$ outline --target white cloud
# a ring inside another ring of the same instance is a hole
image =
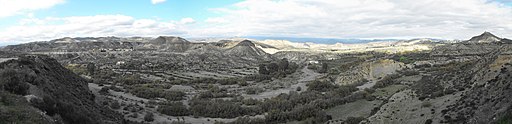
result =
[[[0,41],[5,42],[17,42],[15,43],[34,41],[48,40],[65,37],[93,37],[116,36],[126,37],[133,36],[149,36],[153,37],[161,35],[176,35],[181,36],[186,34],[185,27],[181,24],[175,21],[170,21],[166,22],[150,19],[136,19],[130,16],[120,15],[97,15],[95,16],[79,16],[59,18],[49,18],[39,19],[37,18],[27,19],[24,23],[17,26],[12,26],[0,31]]]
[[[424,37],[466,39],[472,36],[486,31],[490,31],[498,35],[512,37],[509,32],[512,32],[512,8],[499,3],[486,0],[408,0],[246,0],[225,8],[219,8],[213,9],[213,11],[223,13],[224,16],[207,19],[206,22],[223,22],[223,25],[212,25],[206,28],[196,29],[195,31],[198,35],[221,36],[225,35],[232,36],[262,35],[267,36],[323,37],[342,38],[403,38]]]
[[[5,17],[21,14],[36,10],[49,8],[61,3],[62,3],[66,2],[63,0],[0,0],[0,18]]]
[[[172,21],[160,21],[160,19],[139,19],[124,15],[111,15],[81,16],[54,18],[53,17],[37,18],[31,15],[29,11],[50,7],[64,0],[38,0],[47,2],[36,5],[32,5],[8,9],[0,7],[0,17],[16,14],[28,14],[27,18],[20,20],[18,25],[0,29],[0,42],[11,41],[22,42],[38,40],[49,40],[64,37],[111,36],[146,36],[173,35],[195,37],[213,36],[217,37],[248,36],[279,36],[302,37],[341,38],[412,38],[423,37],[457,39],[467,39],[484,31],[490,31],[499,36],[512,38],[512,8],[499,3],[486,0],[423,0],[419,1],[403,0],[248,0],[223,8],[210,9],[223,16],[211,17],[205,20],[197,21],[192,18],[184,18]],[[15,1],[0,0],[2,3]],[[27,2],[31,0],[18,0]]]
[[[153,4],[157,4],[165,2],[167,0],[151,0],[152,5]]]
[[[192,24],[196,22],[193,18],[182,18],[179,23],[182,24]]]
[[[228,23],[226,22],[228,21],[223,18],[216,17],[214,18],[208,18],[204,21],[206,22],[209,23]]]

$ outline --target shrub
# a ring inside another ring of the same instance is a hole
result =
[[[431,107],[432,105],[430,102],[426,101],[422,103],[421,106],[424,107]]]
[[[412,89],[418,94],[419,99],[422,100],[426,98],[434,98],[440,96],[444,94],[443,89],[444,89],[442,85],[437,80],[439,79],[435,79],[431,77],[421,77],[423,78],[416,82],[412,85]]]
[[[411,69],[406,70],[400,71],[400,73],[406,76],[410,76],[417,75],[420,73],[418,71]]]
[[[238,84],[238,85],[243,86],[247,86],[249,84],[245,81],[240,81]]]
[[[253,75],[250,75],[245,77],[245,80],[249,81],[253,81],[260,82],[266,80],[271,80],[272,78],[272,76],[263,74],[257,74]]]
[[[166,115],[175,116],[186,116],[190,114],[189,111],[183,103],[179,102],[175,102],[173,103],[169,103],[164,105],[160,105],[157,110],[159,112]]]
[[[384,76],[381,80],[377,81],[375,85],[373,86],[376,88],[383,88],[390,85],[395,84],[397,83],[393,80],[399,77],[401,76],[397,74],[391,74],[389,75]]]
[[[266,124],[265,119],[259,118],[254,118],[244,117],[240,117],[238,118],[234,121],[229,123],[230,124]]]
[[[344,122],[347,124],[358,124],[363,120],[366,118],[362,117],[348,117],[346,121]]]
[[[37,111],[29,105],[26,101],[24,97],[2,91],[0,91],[0,124],[44,124],[53,122],[54,123],[59,123],[52,120],[51,121],[46,119],[45,118],[41,113]]]
[[[120,109],[121,106],[120,106],[119,102],[115,101],[113,101],[110,106],[112,109]]]
[[[139,97],[150,99],[153,98],[164,98],[168,100],[173,101],[182,100],[185,95],[185,93],[180,91],[166,91],[162,89],[155,88],[141,87],[136,87],[131,90],[131,93]]]
[[[249,94],[257,94],[264,91],[262,90],[264,89],[257,87],[248,87],[250,88],[246,88],[246,93]]]
[[[337,85],[335,85],[332,83],[325,81],[320,81],[316,80],[312,82],[307,84],[308,88],[308,90],[313,90],[323,92],[327,91],[331,89],[337,88]]]
[[[231,85],[236,84],[240,81],[238,79],[234,78],[228,78],[224,79],[220,79],[216,81],[218,83],[222,85]]]
[[[102,88],[97,92],[102,95],[106,95],[110,92],[107,91],[109,91],[109,87],[104,87]]]
[[[23,81],[27,79],[23,78],[27,76],[27,74],[17,72],[17,71],[11,69],[7,69],[0,73],[0,85],[4,88],[2,89],[12,93],[20,95],[24,95],[28,94],[28,90],[30,87],[30,86],[27,82]]]
[[[432,119],[427,119],[425,122],[425,124],[432,124],[433,123]]]
[[[257,114],[261,113],[261,109],[260,108],[248,107],[243,107],[238,103],[231,101],[227,100],[215,99],[217,100],[199,99],[192,99],[189,104],[190,104],[190,109],[193,115],[196,116],[210,117],[217,118],[234,118],[243,115]]]
[[[144,120],[148,122],[150,122],[154,121],[154,117],[153,113],[147,112],[145,116],[144,115]]]
[[[173,101],[183,100],[183,98],[185,95],[185,93],[180,91],[164,91],[164,98],[168,100]]]
[[[242,100],[242,104],[247,105],[257,105],[262,103],[256,99],[250,98],[248,99],[246,99]]]
[[[407,64],[415,62],[414,61],[407,57],[403,56],[402,55],[399,59],[399,61],[404,63]]]

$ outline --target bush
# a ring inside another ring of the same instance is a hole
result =
[[[162,89],[153,88],[143,87],[136,87],[131,90],[131,93],[139,97],[150,99],[153,98],[164,98],[168,100],[173,101],[182,100],[185,95],[185,93],[180,91],[166,91]]]
[[[248,99],[246,99],[242,100],[242,104],[247,105],[257,105],[262,103],[256,99],[250,98]]]
[[[118,77],[113,81],[117,84],[127,85],[144,84],[149,83],[148,81],[141,78],[141,76],[136,74],[137,75],[121,76]]]
[[[227,78],[225,79],[220,79],[216,81],[218,83],[222,85],[229,85],[238,84],[239,80],[235,78]]]
[[[345,120],[345,124],[358,124],[363,120],[366,118],[362,117],[348,117],[346,121]]]
[[[160,105],[157,110],[159,112],[166,115],[175,116],[186,116],[190,114],[189,111],[183,103],[179,102],[175,102],[173,103],[169,103],[164,105]]]
[[[432,119],[427,119],[425,122],[425,124],[432,124],[433,123]]]
[[[438,79],[434,79],[431,77],[421,77],[423,78],[416,82],[412,85],[412,88],[418,96],[420,100],[422,100],[426,98],[434,98],[440,96],[444,94],[443,87],[439,82]]]
[[[404,63],[407,64],[412,63],[415,61],[410,59],[410,58],[403,56],[402,55],[399,59],[399,61]]]
[[[511,124],[512,122],[512,115],[511,111],[508,111],[507,114],[506,114],[499,119],[497,121],[498,124]]]
[[[263,74],[257,74],[253,75],[250,75],[245,77],[245,80],[249,81],[253,81],[260,82],[266,80],[271,80],[272,78],[272,76]]]
[[[400,71],[400,73],[406,76],[410,76],[417,75],[420,73],[418,71],[411,69],[406,70]]]
[[[296,63],[290,62],[285,58],[282,59],[277,61],[272,61],[264,63],[259,64],[259,73],[257,74],[266,75],[270,75],[277,78],[281,77],[285,77],[288,74],[290,74],[296,71],[298,67],[298,66]]]
[[[422,103],[421,106],[424,107],[431,107],[432,105],[430,102],[426,101]]]
[[[192,99],[189,104],[190,104],[190,109],[193,115],[196,116],[208,117],[217,118],[233,118],[238,117],[244,115],[252,115],[261,113],[261,109],[260,108],[250,107],[243,107],[239,104],[235,102],[227,100],[215,99],[217,100],[199,99]]]
[[[109,87],[104,87],[102,88],[97,92],[102,95],[106,95],[110,92],[107,91],[109,91]]]
[[[230,124],[268,124],[265,121],[265,119],[259,118],[254,118],[244,117],[240,117],[238,118],[234,121],[229,123]]]
[[[335,85],[332,83],[325,81],[320,81],[316,80],[312,82],[307,84],[308,88],[308,90],[313,90],[323,92],[333,89],[337,88],[337,85]]]
[[[28,90],[30,87],[30,86],[27,82],[23,81],[27,79],[24,77],[28,76],[28,75],[24,73],[20,73],[14,70],[10,69],[7,69],[0,73],[0,85],[4,88],[2,89],[12,93],[20,95],[24,95],[28,94]]]
[[[153,113],[147,112],[145,116],[144,115],[144,120],[148,122],[150,122],[154,121],[154,117]]]
[[[249,84],[245,81],[240,81],[238,84],[238,85],[243,86],[247,86]]]
[[[27,103],[24,97],[2,91],[0,91],[0,124],[41,124],[52,123],[57,123],[59,122],[54,122],[54,120],[48,120],[39,112],[35,109],[31,107],[30,107],[29,103]]]
[[[87,73],[87,69],[81,65],[75,64],[69,64],[64,67],[66,68],[71,71],[78,75],[86,75]]]
[[[168,100],[173,101],[183,100],[183,98],[186,94],[184,92],[178,91],[164,91],[164,98]]]
[[[264,91],[262,88],[256,87],[250,87],[245,89],[247,94],[257,94]]]
[[[113,101],[110,106],[112,109],[120,109],[121,106],[120,106],[119,102],[115,101]]]
[[[395,84],[397,83],[393,80],[400,77],[400,75],[396,74],[390,74],[385,76],[381,79],[382,80],[377,81],[375,85],[373,86],[376,88],[383,88],[393,84]]]
[[[294,108],[290,111],[282,112],[284,111],[276,111],[274,110],[269,112],[265,117],[267,122],[272,123],[284,123],[293,120],[301,121],[309,118],[313,118],[312,120],[308,120],[312,123],[323,123],[331,119],[332,119],[332,117],[328,115],[319,108],[314,105],[310,104],[305,104],[307,105],[300,105]]]

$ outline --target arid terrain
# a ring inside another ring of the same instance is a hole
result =
[[[281,40],[257,40],[240,38],[226,39],[209,42],[197,42],[174,36],[146,37],[105,37],[65,38],[0,47],[0,123],[99,123],[126,123],[130,124],[147,123],[161,124],[166,123],[179,124],[183,123],[202,124],[224,123],[241,124],[305,123],[310,124],[322,123],[337,124],[393,124],[397,123],[420,124],[443,123],[468,123],[472,124],[491,123],[507,124],[512,122],[512,50],[512,41],[487,32],[462,41],[426,39],[396,40],[349,44],[330,44],[300,43]]]

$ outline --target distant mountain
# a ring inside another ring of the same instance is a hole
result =
[[[483,34],[476,36],[473,37],[469,40],[466,42],[473,43],[489,43],[498,42],[502,40],[502,38],[498,37],[493,34],[489,32],[484,32]]]
[[[129,38],[107,37],[86,37],[84,38],[64,38],[47,41],[33,42],[15,45],[8,45],[2,49],[8,51],[27,52],[72,52],[93,50],[110,49],[132,49],[136,48],[148,39],[146,38]]]
[[[190,42],[185,39],[180,37],[170,36],[160,36],[155,39],[151,40],[149,43],[158,45],[173,44],[190,44]]]
[[[294,42],[299,43],[306,43],[308,42],[320,44],[334,44],[338,43],[349,44],[357,44],[373,42],[386,41],[397,41],[400,39],[351,39],[331,38],[309,38],[289,37],[275,37],[255,36],[246,36],[246,38],[248,38],[258,40],[285,40]]]
[[[186,51],[187,50],[191,47],[191,42],[190,42],[185,39],[180,37],[168,36],[159,36],[159,37],[150,41],[146,44],[145,43],[144,48],[152,48],[165,51],[182,52]]]
[[[270,55],[261,49],[256,47],[256,45],[251,41],[247,40],[243,40],[233,47],[230,48],[226,50],[225,54],[229,56],[236,56],[246,58],[254,58],[269,59],[271,58]]]

